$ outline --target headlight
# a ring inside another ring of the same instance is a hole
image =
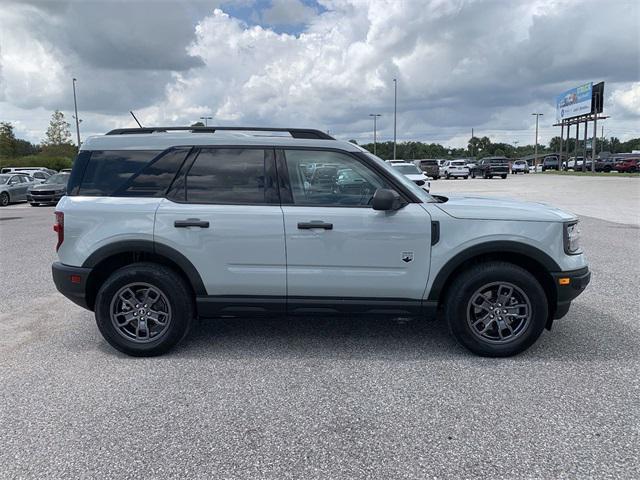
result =
[[[573,223],[568,223],[564,224],[564,247],[565,253],[570,254],[575,254],[580,253],[580,231],[578,225],[578,221]]]

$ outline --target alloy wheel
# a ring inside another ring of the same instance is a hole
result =
[[[501,344],[510,342],[521,336],[526,330],[531,321],[532,315],[531,301],[522,289],[509,282],[494,282],[485,285],[478,289],[471,297],[467,306],[467,321],[472,333],[483,341],[494,344]]]
[[[138,282],[125,285],[113,296],[110,306],[110,316],[112,324],[118,333],[131,341],[138,343],[147,343],[158,339],[167,331],[172,318],[171,306],[166,295],[158,288],[147,283]]]

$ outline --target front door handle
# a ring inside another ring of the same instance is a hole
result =
[[[308,222],[299,222],[297,225],[298,229],[318,229],[333,230],[333,223],[326,223],[322,221],[314,221],[316,220]]]
[[[184,220],[176,220],[174,223],[174,227],[177,228],[197,227],[204,228],[209,228],[209,221],[203,221],[199,219],[195,218],[191,218]]]

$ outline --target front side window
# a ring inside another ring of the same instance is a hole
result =
[[[234,149],[212,148],[201,150],[186,176],[185,186],[186,194],[185,200],[190,203],[221,204],[266,204],[265,197],[266,176],[265,169],[265,149]]]
[[[370,206],[373,195],[378,188],[389,188],[387,182],[380,176],[354,157],[337,152],[309,150],[285,150],[286,165],[290,180],[294,205],[335,206]],[[312,165],[312,172],[308,172],[308,165]]]

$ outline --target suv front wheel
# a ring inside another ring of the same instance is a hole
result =
[[[137,263],[122,268],[114,272],[104,283],[99,290],[96,300],[95,313],[98,328],[107,342],[121,352],[134,356],[151,356],[163,354],[170,349],[186,336],[194,315],[193,296],[182,278],[171,269],[162,265],[151,263]]]
[[[445,303],[445,315],[451,332],[460,343],[473,352],[482,356],[503,357],[514,355],[524,351],[536,341],[545,327],[548,311],[546,295],[536,278],[526,270],[513,264],[502,262],[487,262],[475,266],[463,272],[454,280]]]

